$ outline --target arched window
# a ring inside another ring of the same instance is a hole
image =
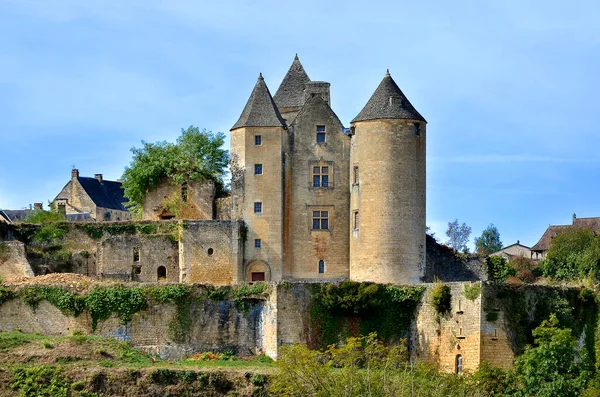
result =
[[[325,271],[325,265],[324,260],[319,260],[318,265],[318,270],[320,274],[323,274]]]
[[[460,354],[456,356],[456,373],[461,375],[463,367],[463,363],[462,354],[461,356]]]
[[[165,267],[163,266],[159,266],[157,270],[157,280],[160,281],[165,281],[167,276],[167,272]]]

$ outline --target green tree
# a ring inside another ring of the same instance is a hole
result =
[[[600,236],[596,236],[592,230],[581,228],[569,228],[557,234],[552,240],[546,257],[541,265],[543,270],[544,276],[560,279],[570,279],[591,277],[594,279],[600,279]]]
[[[482,233],[481,237],[476,237],[474,241],[477,254],[478,253],[488,255],[494,252],[496,252],[502,249],[502,243],[500,240],[500,234],[497,228],[491,223]]]
[[[468,253],[468,249],[467,244],[468,243],[471,231],[471,227],[467,226],[465,223],[459,224],[458,219],[454,219],[456,220],[448,223],[448,228],[445,234],[450,238],[446,244],[455,250],[461,252]]]
[[[515,373],[518,389],[514,396],[526,396],[549,397],[554,396],[571,397],[580,396],[586,384],[592,373],[592,364],[584,348],[579,350],[577,340],[572,336],[570,328],[558,328],[559,321],[553,313],[548,320],[543,321],[541,325],[532,332],[536,347],[527,346],[524,354],[517,358],[515,364]]]
[[[200,131],[197,127],[191,126],[186,130],[182,129],[182,133],[177,139],[176,143],[165,142],[149,143],[142,141],[143,148],[132,148],[133,158],[131,164],[125,168],[123,176],[123,187],[128,201],[127,205],[132,212],[141,213],[142,204],[148,191],[156,187],[166,179],[170,179],[177,184],[202,178],[209,178],[214,180],[218,186],[223,186],[223,179],[229,159],[228,151],[221,148],[224,142],[225,135],[204,130]]]

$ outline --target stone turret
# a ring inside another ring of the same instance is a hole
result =
[[[391,77],[388,71],[380,84],[361,112],[352,121],[350,164],[351,168],[350,279],[358,281],[369,281],[385,283],[410,284],[418,283],[424,274],[425,262],[425,185],[426,121],[412,105]]]
[[[239,119],[231,129],[232,219],[243,219],[247,227],[244,251],[244,262],[241,269],[237,269],[237,279],[241,281],[278,280],[282,279],[283,259],[284,196],[283,181],[284,158],[283,149],[287,144],[287,135],[284,122],[261,74]]]

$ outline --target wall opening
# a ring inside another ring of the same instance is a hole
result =
[[[133,249],[133,261],[135,262],[139,262],[140,260],[140,248],[137,246],[136,245]]]
[[[208,248],[207,252],[209,256],[212,256],[214,252],[213,248]]]
[[[456,356],[455,370],[457,374],[461,374],[462,373],[463,365],[463,361],[462,354],[461,356],[460,354]]]
[[[157,281],[161,282],[162,281],[166,281],[167,276],[167,272],[165,267],[163,266],[159,266],[157,269]]]
[[[265,281],[265,272],[252,272],[251,275],[251,280],[252,282],[259,281]]]

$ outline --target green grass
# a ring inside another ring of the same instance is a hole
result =
[[[38,341],[47,340],[48,336],[42,336],[44,335],[23,333],[19,331],[12,331],[8,332],[0,332],[0,351],[5,352],[13,348],[18,347],[24,345],[33,341]]]

